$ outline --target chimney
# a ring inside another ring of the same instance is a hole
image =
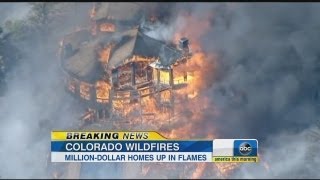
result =
[[[180,39],[179,42],[179,49],[183,50],[184,51],[189,51],[189,40],[185,37],[184,37]]]
[[[64,48],[64,58],[68,58],[72,56],[74,52],[72,45],[69,43],[65,45]]]

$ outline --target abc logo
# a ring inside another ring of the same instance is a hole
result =
[[[239,151],[241,155],[248,155],[252,152],[252,148],[250,144],[246,142],[242,142],[244,143],[241,143],[239,147]]]

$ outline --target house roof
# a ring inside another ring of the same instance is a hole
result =
[[[73,75],[82,80],[90,82],[94,82],[99,79],[100,79],[103,74],[103,69],[98,59],[97,48],[99,46],[100,42],[96,40],[91,42],[90,42],[79,47],[76,51],[74,55],[64,61],[64,69],[66,70]]]
[[[65,36],[64,37],[64,44],[66,44],[70,43],[72,46],[72,48],[77,48],[84,42],[89,41],[92,37],[91,33],[90,31],[86,29],[84,29],[74,32],[71,33]]]
[[[139,4],[135,3],[128,3],[120,2],[122,3],[116,2],[104,2],[102,3],[97,3],[96,6],[96,14],[93,19],[96,20],[104,19],[105,18],[112,17],[112,19],[120,21],[132,21],[138,14],[141,10],[141,8]]]
[[[99,56],[98,52],[100,47],[106,45],[110,43],[115,43],[115,45],[111,51],[111,55],[107,66],[109,70],[120,66],[127,63],[127,59],[134,55],[137,55],[150,58],[155,58],[159,57],[161,66],[167,67],[175,62],[179,58],[182,56],[182,53],[178,50],[165,44],[165,43],[147,36],[141,32],[139,28],[135,28],[124,32],[116,32],[111,34],[107,34],[86,44],[82,45],[73,56],[66,60],[64,68],[69,72],[79,78],[89,81],[95,81],[104,75],[103,68],[99,60]]]
[[[126,59],[133,55],[137,55],[147,57],[160,57],[160,62],[162,66],[168,66],[172,64],[179,58],[183,55],[181,52],[173,47],[171,47],[163,42],[152,38],[148,36],[143,33],[138,29],[133,29],[126,32],[120,37],[122,38],[118,44],[118,48],[114,49],[112,56],[109,62],[109,67],[112,68],[117,67],[121,65],[126,63]]]
[[[120,34],[122,35],[115,38],[115,39],[117,42],[117,44],[112,51],[112,54],[109,61],[108,66],[108,67],[113,68],[117,67],[124,63],[126,59],[130,57],[133,53],[133,50],[137,39],[138,29],[133,29],[128,31],[127,31],[122,34]]]

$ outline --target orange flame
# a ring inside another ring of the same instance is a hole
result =
[[[215,166],[219,171],[221,176],[223,177],[227,177],[229,173],[233,171],[235,169],[240,166],[240,163],[216,163]]]
[[[192,175],[191,179],[197,179],[201,178],[202,174],[203,174],[206,167],[206,163],[198,163],[196,168],[193,174]]]
[[[210,103],[208,97],[201,96],[201,92],[210,86],[214,76],[215,68],[215,61],[216,57],[215,54],[207,53],[204,52],[199,41],[204,34],[210,29],[210,15],[206,18],[199,19],[195,18],[190,15],[185,15],[182,17],[186,22],[184,28],[183,25],[174,36],[174,41],[176,42],[183,37],[187,37],[190,41],[190,48],[193,54],[191,58],[184,64],[180,64],[174,68],[174,84],[182,85],[186,83],[186,87],[174,91],[177,95],[174,100],[178,102],[175,106],[175,113],[176,115],[169,127],[163,126],[160,131],[165,137],[174,139],[181,138],[185,139],[188,138],[193,138],[206,137],[212,139],[216,137],[215,133],[214,126],[203,121],[204,117],[203,111],[209,112],[212,119],[219,113]],[[240,165],[236,163],[225,163],[214,166],[223,176],[227,176],[231,171]],[[205,163],[198,163],[191,177],[192,178],[201,178],[207,170],[208,165]]]
[[[115,32],[116,27],[115,26],[114,24],[108,23],[103,23],[101,24],[100,25],[100,31],[103,32]]]
[[[90,84],[83,82],[81,82],[80,85],[80,95],[83,99],[88,100],[90,100],[90,88],[91,88]]]
[[[202,136],[207,137],[215,137],[213,128],[203,127],[203,122],[201,122],[203,118],[203,110],[210,108],[211,115],[214,117],[218,112],[213,106],[209,104],[208,98],[200,96],[202,91],[208,87],[208,82],[212,82],[212,78],[214,73],[215,64],[214,63],[215,58],[214,54],[208,54],[203,51],[199,40],[210,28],[209,18],[197,19],[189,15],[183,16],[186,26],[178,30],[174,37],[176,42],[182,37],[187,37],[190,41],[190,47],[193,52],[193,56],[186,63],[182,63],[174,67],[173,71],[174,75],[174,83],[177,87],[181,85],[182,88],[177,88],[174,90],[175,98],[174,113],[173,117],[166,111],[158,110],[160,105],[156,103],[153,98],[142,100],[145,108],[144,111],[152,112],[156,114],[157,121],[144,120],[145,124],[149,124],[149,129],[152,128],[160,129],[160,132],[169,138],[190,138]],[[170,77],[168,72],[160,71],[160,83],[165,84],[169,84]],[[160,98],[169,99],[169,94],[160,95]],[[154,78],[157,77],[157,72],[153,71]],[[169,118],[170,126],[165,125]],[[205,130],[201,130],[201,128],[205,128]]]
[[[107,46],[99,52],[100,60],[102,62],[106,64],[107,63],[108,63],[111,53],[111,52],[113,45],[111,44]]]
[[[105,103],[109,102],[109,92],[111,88],[110,84],[104,81],[97,81],[96,86],[96,92],[97,102],[101,103]]]
[[[213,80],[215,69],[215,54],[210,53],[206,53],[201,45],[200,40],[210,28],[210,15],[204,18],[196,18],[190,15],[182,15],[181,17],[185,22],[185,26],[180,27],[173,37],[176,43],[181,37],[187,37],[190,41],[190,48],[193,54],[191,58],[186,63],[177,65],[173,70],[174,76],[174,84],[183,87],[174,89],[175,98],[173,115],[164,104],[171,99],[171,93],[165,91],[152,97],[143,97],[139,103],[131,104],[130,93],[119,95],[118,99],[113,100],[113,109],[116,111],[121,111],[123,115],[127,117],[130,113],[135,111],[138,106],[142,106],[141,115],[149,114],[149,118],[143,118],[141,123],[145,128],[157,130],[166,137],[174,139],[183,138],[183,139],[192,138],[202,138],[206,137],[212,139],[216,137],[214,126],[205,121],[204,112],[209,113],[210,118],[214,118],[218,112],[210,102],[208,98],[202,95],[202,91],[206,90],[211,84]],[[233,163],[225,163],[214,166],[221,174],[226,175],[239,166]],[[194,171],[190,176],[193,178],[201,178],[208,169],[206,163],[198,163]],[[111,50],[111,46],[104,49],[99,53],[101,61],[108,62]],[[111,32],[115,31],[115,26],[112,24],[104,23],[99,27],[101,31]],[[170,79],[168,72],[160,71],[160,82],[167,85]],[[99,96],[106,98],[108,93],[103,93],[109,86],[100,86],[103,90]],[[119,81],[121,86],[121,78],[126,79],[130,79],[129,74],[120,74]],[[141,118],[134,118],[132,123],[137,124],[141,122]],[[156,98],[164,99],[162,103],[157,103]],[[85,91],[86,88],[80,86],[80,90]],[[152,93],[150,89],[143,93]],[[144,174],[150,169],[146,168]],[[158,75],[154,72],[154,76]],[[138,56],[133,58],[138,58]],[[170,124],[168,125],[168,120]]]

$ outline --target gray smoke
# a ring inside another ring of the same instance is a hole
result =
[[[3,134],[0,138],[0,159],[1,163],[0,178],[48,178],[46,166],[47,156],[50,152],[50,134],[51,130],[72,128],[73,123],[81,114],[74,101],[64,90],[61,73],[59,67],[57,52],[60,39],[64,34],[66,29],[70,31],[74,26],[74,22],[81,22],[81,16],[76,16],[73,14],[72,22],[69,14],[65,14],[64,24],[56,27],[56,30],[60,30],[61,34],[57,31],[53,33],[49,38],[49,44],[39,43],[43,37],[39,37],[36,33],[31,40],[22,44],[15,42],[19,48],[23,53],[23,57],[18,65],[8,74],[6,79],[8,88],[5,95],[0,98],[0,115],[1,123],[0,130]],[[5,20],[14,20],[14,15],[30,9],[17,8],[16,4],[12,3],[8,5],[10,12],[0,11],[0,14],[9,18]],[[4,4],[0,4],[0,7],[5,9]],[[22,20],[26,20],[27,16],[23,16]],[[80,11],[79,14],[87,14]]]
[[[1,14],[0,19],[0,25],[2,25],[5,21],[9,20],[18,19],[23,19],[28,13],[30,9],[30,6],[26,3],[4,3],[4,2],[0,4],[0,10]]]
[[[210,19],[211,29],[204,34],[199,39],[205,52],[217,54],[217,66],[213,83],[201,94],[209,97],[213,107],[219,111],[219,116],[213,116],[210,108],[205,111],[201,123],[198,128],[204,131],[214,128],[220,138],[258,138],[263,160],[269,164],[271,170],[267,171],[259,164],[245,164],[231,176],[235,178],[320,178],[316,168],[320,167],[319,155],[311,153],[319,150],[319,146],[305,138],[316,119],[320,119],[317,111],[319,98],[318,87],[319,78],[318,74],[319,42],[319,33],[320,23],[317,19],[320,14],[320,4],[314,3],[285,4],[281,3],[229,3],[225,4],[211,3],[177,3],[173,13],[170,25],[159,25],[159,29],[149,33],[149,35],[168,41],[172,39],[172,32],[180,28],[187,28],[184,20],[179,14],[180,10],[187,10],[193,16],[200,19],[206,14],[214,14]],[[79,3],[72,8],[75,11],[68,11],[57,25],[51,39],[52,45],[46,49],[41,45],[36,47],[32,45],[22,48],[28,55],[8,78],[8,91],[6,95],[0,98],[0,110],[1,124],[0,129],[3,134],[0,138],[0,159],[2,163],[0,174],[1,178],[33,178],[46,177],[46,170],[43,165],[50,147],[50,130],[55,129],[67,129],[72,127],[72,123],[80,113],[76,109],[76,103],[65,93],[61,84],[60,73],[55,54],[61,37],[72,30],[76,26],[81,26],[87,22],[90,3]],[[22,10],[14,8],[9,11],[7,6],[0,4],[2,21],[21,12],[27,12],[28,8]],[[96,170],[98,178],[104,178],[98,174],[106,170]]]
[[[205,52],[217,54],[218,58],[210,61],[214,62],[217,66],[213,77],[205,77],[210,81],[208,88],[202,92],[202,96],[209,97],[211,104],[204,114],[199,126],[202,132],[198,136],[202,136],[204,131],[209,132],[210,127],[215,129],[219,138],[258,138],[263,161],[269,163],[270,168],[269,172],[259,164],[244,165],[231,177],[241,178],[320,178],[314,167],[320,167],[319,161],[311,159],[319,159],[319,156],[311,157],[309,153],[320,150],[319,144],[307,138],[310,131],[319,117],[317,110],[319,101],[318,75],[320,48],[318,44],[320,37],[318,31],[320,24],[317,20],[320,8],[320,4],[302,3],[296,4],[272,3],[177,3],[177,18],[168,26],[164,25],[148,34],[151,36],[165,40],[172,40],[172,32],[187,28],[196,29],[191,25],[185,24],[184,17],[179,15],[180,10],[188,11],[189,15],[198,20],[205,19],[207,14],[213,14],[212,18],[207,18],[211,27],[206,33],[200,36],[199,40]],[[212,107],[219,111],[218,116],[212,114]],[[320,131],[318,127],[315,131]]]
[[[279,3],[275,4],[269,3],[231,3],[229,4],[193,4],[191,10],[193,16],[198,17],[209,12],[213,13],[214,17],[211,21],[212,29],[200,38],[203,47],[206,52],[215,52],[219,55],[216,79],[212,86],[203,92],[204,96],[210,97],[213,107],[217,108],[220,113],[217,117],[210,117],[210,109],[204,112],[204,128],[210,125],[216,129],[220,138],[257,138],[260,142],[260,149],[264,152],[263,157],[270,166],[271,172],[267,172],[256,165],[244,165],[239,173],[234,174],[235,178],[270,178],[274,177],[289,178],[319,178],[319,174],[313,169],[320,166],[319,161],[310,162],[311,166],[304,166],[311,160],[306,158],[308,149],[313,143],[304,138],[319,117],[317,104],[319,99],[314,98],[318,91],[319,76],[317,71],[320,51],[318,30],[320,23],[316,20],[319,15],[320,4],[291,4]]]

